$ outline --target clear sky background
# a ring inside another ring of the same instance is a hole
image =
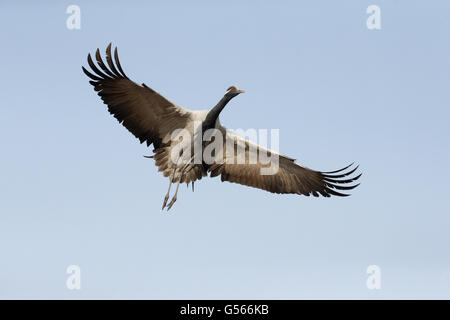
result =
[[[112,3],[108,1],[3,1],[0,5],[1,40],[0,115],[0,298],[83,299],[99,298],[176,299],[224,298],[285,299],[316,298],[450,298],[449,107],[450,85],[450,1],[233,1],[220,2],[205,1],[174,2],[158,1]],[[118,48],[123,68],[131,79],[150,86],[181,106],[196,109],[210,108],[219,100],[228,86],[234,84],[248,91],[231,102],[220,117],[223,124],[230,128],[280,128],[280,151],[317,170],[332,171],[354,161],[361,165],[361,185],[349,198],[312,198],[290,195],[280,195],[208,178],[197,183],[195,192],[181,187],[177,203],[169,213],[159,211],[169,182],[158,173],[152,161],[141,156],[152,153],[111,117],[81,70],[87,55],[98,47],[103,51],[111,40]],[[73,3],[81,7],[81,30],[66,29],[66,8]],[[366,29],[366,8],[373,3],[381,7],[381,30]],[[81,290],[66,289],[66,267],[75,264],[81,267]],[[368,290],[366,269],[370,264],[381,267],[381,290]]]

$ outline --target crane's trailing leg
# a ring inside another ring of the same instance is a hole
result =
[[[177,195],[180,183],[181,183],[183,176],[185,172],[189,172],[192,168],[192,162],[194,158],[194,156],[192,156],[190,160],[184,165],[180,172],[180,176],[178,182],[175,193],[170,202],[168,205],[167,211],[169,211],[177,199]]]
[[[180,174],[180,176],[177,185],[175,193],[168,205],[167,207],[167,211],[169,211],[177,199],[177,195],[180,184],[183,176],[184,170],[186,168],[183,168]]]
[[[161,210],[162,211],[166,206],[169,196],[171,187],[174,177],[176,169],[176,167],[175,167],[172,173],[172,174],[169,179],[170,179],[169,183],[169,187],[164,199],[163,204]]]

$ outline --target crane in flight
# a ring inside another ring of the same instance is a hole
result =
[[[140,85],[129,79],[122,69],[116,47],[112,56],[110,43],[106,50],[106,65],[103,61],[98,48],[95,55],[97,66],[89,53],[87,60],[91,70],[81,67],[85,74],[92,80],[88,81],[108,107],[108,111],[142,143],[153,146],[155,164],[165,177],[169,177],[169,187],[161,208],[169,210],[177,199],[179,183],[193,184],[209,173],[210,177],[221,176],[221,181],[228,181],[280,194],[295,194],[318,197],[320,195],[324,197],[337,196],[343,197],[350,195],[344,192],[353,189],[360,184],[351,184],[361,177],[355,173],[358,167],[352,167],[353,163],[339,170],[323,172],[313,170],[299,164],[293,159],[253,143],[227,130],[219,121],[219,115],[229,101],[245,91],[231,85],[217,104],[211,110],[189,110],[173,103],[157,92],[144,84]],[[191,150],[196,148],[183,148],[192,146],[197,136],[199,127],[200,123],[200,134],[214,129],[219,135],[215,136],[214,143],[219,138],[223,144],[212,153],[212,160],[206,161],[202,158],[195,157],[211,145],[213,139],[202,141],[199,150],[188,154],[185,150]],[[262,169],[270,165],[254,159],[265,153],[272,156],[276,155],[276,170],[269,174],[263,174]],[[174,139],[175,130],[183,130],[189,139]],[[171,185],[177,183],[176,191],[170,202],[168,203]],[[180,150],[181,140],[186,142]],[[227,141],[232,141],[233,145],[227,144]]]

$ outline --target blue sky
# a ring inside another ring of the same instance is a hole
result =
[[[259,1],[214,3],[210,1],[110,3],[106,1],[2,2],[0,9],[2,51],[0,157],[0,298],[125,299],[243,298],[266,299],[354,298],[359,299],[450,298],[450,203],[448,195],[450,67],[449,1],[327,1]],[[169,182],[158,173],[152,161],[141,156],[151,152],[111,117],[81,71],[88,53],[99,47],[103,51],[111,40],[118,47],[123,69],[133,81],[146,83],[176,103],[195,110],[213,107],[228,86],[235,84],[248,92],[234,99],[220,116],[223,124],[230,128],[280,128],[280,151],[317,170],[334,170],[354,161],[361,165],[361,186],[348,198],[317,199],[291,195],[277,195],[209,178],[197,183],[195,193],[182,187],[176,204],[169,214],[159,212]],[[81,30],[66,29],[66,8],[73,3],[81,7]],[[366,8],[373,3],[381,7],[381,30],[366,29]],[[66,267],[75,264],[81,267],[81,290],[66,289]],[[366,289],[366,267],[377,264],[381,269],[381,290]]]

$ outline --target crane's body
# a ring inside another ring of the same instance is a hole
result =
[[[333,196],[348,196],[336,190],[350,190],[358,186],[348,184],[359,179],[360,175],[350,177],[358,168],[348,169],[351,165],[336,171],[324,172],[312,170],[297,163],[291,158],[259,146],[232,133],[220,124],[219,115],[231,99],[245,91],[233,86],[229,87],[224,95],[214,107],[209,110],[194,111],[178,106],[144,84],[138,85],[128,78],[121,67],[116,47],[113,58],[110,44],[106,50],[107,65],[103,62],[98,48],[95,56],[99,69],[88,54],[88,63],[94,74],[82,67],[85,74],[91,79],[90,83],[108,108],[109,112],[133,134],[142,143],[146,142],[147,146],[153,145],[155,164],[165,177],[169,177],[169,189],[164,199],[163,208],[170,209],[176,200],[180,183],[193,183],[209,173],[211,177],[220,176],[222,181],[228,181],[265,190],[274,193],[288,193],[328,197]],[[204,161],[203,153],[211,142],[203,140],[203,134],[210,129],[216,129],[223,143],[222,153],[215,154],[211,161]],[[250,159],[256,158],[263,152],[277,156],[277,171],[270,175],[260,174],[264,164],[251,162]],[[167,206],[172,183],[177,183],[175,194]],[[183,130],[184,139],[173,139],[177,130]],[[233,142],[231,155],[227,152],[227,138]],[[201,146],[197,148],[195,144],[199,136],[200,131]],[[244,145],[243,149],[234,150],[234,145]],[[243,162],[228,160],[233,160],[244,158]]]

